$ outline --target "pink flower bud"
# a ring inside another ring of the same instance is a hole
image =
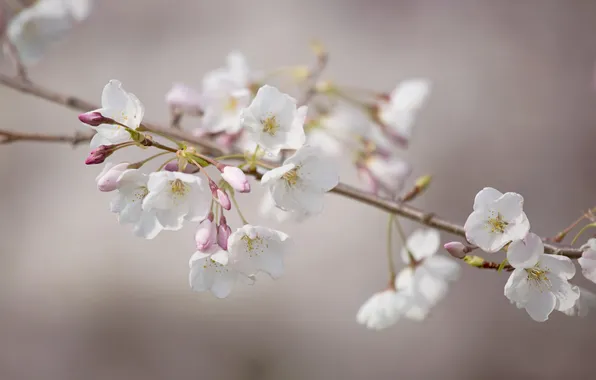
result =
[[[104,192],[108,192],[112,191],[116,189],[118,184],[118,179],[123,172],[128,168],[129,164],[127,162],[114,165],[108,162],[100,174],[96,178],[97,186],[100,191]]]
[[[454,242],[449,242],[444,245],[444,247],[449,253],[451,255],[455,258],[462,259],[466,256],[467,253],[471,251],[471,249],[460,242],[452,241]]]
[[[231,202],[227,194],[222,190],[210,179],[209,182],[209,186],[213,197],[224,209],[229,210],[231,209]]]
[[[235,190],[239,192],[244,193],[250,192],[250,185],[248,181],[247,177],[244,172],[240,169],[236,167],[232,166],[225,166],[222,171],[221,175],[223,179],[229,183]]]
[[[220,223],[218,227],[218,231],[217,238],[218,244],[222,249],[227,250],[228,246],[228,239],[229,237],[232,233],[230,226],[226,223],[225,217],[222,216]]]
[[[231,203],[230,199],[226,193],[223,190],[219,189],[216,192],[217,197],[216,199],[218,202],[224,209],[229,210],[231,209]]]
[[[85,113],[79,115],[79,120],[84,123],[91,126],[98,126],[102,124],[113,124],[113,120],[105,117],[100,113],[96,111],[94,111]]]
[[[87,158],[86,157],[85,164],[88,165],[99,164],[104,162],[106,158],[110,156],[114,151],[113,146],[102,145],[92,150]]]
[[[178,171],[178,164],[175,160],[171,162],[167,163],[164,168],[165,171],[175,172]],[[185,168],[183,172],[189,174],[195,173],[199,170],[196,165],[189,163]]]
[[[218,241],[217,234],[217,228],[214,222],[208,218],[202,221],[199,226],[195,236],[196,245],[198,250],[202,252],[208,251]]]

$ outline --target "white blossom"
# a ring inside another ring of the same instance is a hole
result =
[[[289,211],[283,210],[276,205],[272,195],[268,190],[263,196],[261,202],[259,206],[259,214],[265,217],[280,223],[288,221],[299,222],[303,221],[310,216],[310,214],[296,211]]]
[[[307,107],[303,106],[297,109],[295,99],[271,86],[265,85],[259,89],[256,96],[252,101],[249,107],[242,110],[241,117],[242,124],[250,138],[265,150],[276,155],[281,149],[298,149],[305,143],[304,123],[307,112]]]
[[[339,156],[346,150],[351,151],[357,149],[360,145],[360,138],[368,135],[371,129],[372,123],[370,119],[359,110],[349,106],[341,104],[328,114],[321,116],[317,121],[313,123],[307,134],[307,140],[309,145],[320,148],[325,153],[332,156]]]
[[[589,241],[580,248],[583,250],[582,257],[578,259],[578,263],[580,264],[582,271],[583,276],[589,280],[596,283],[596,239],[592,237]]]
[[[151,173],[148,183],[148,193],[143,202],[143,210],[155,210],[157,218],[165,230],[177,230],[182,228],[183,220],[192,221],[200,221],[204,219],[209,211],[211,199],[211,195],[209,189],[205,187],[200,177],[189,174],[178,172],[161,171]]]
[[[412,170],[410,165],[406,162],[394,156],[386,157],[378,155],[370,155],[364,162],[362,175],[366,173],[371,177],[363,179],[370,181],[369,190],[376,192],[381,191],[392,197],[397,197],[402,191],[406,181],[410,175]]]
[[[166,103],[172,108],[192,114],[199,114],[202,112],[203,100],[200,93],[192,88],[180,83],[176,83],[166,95]]]
[[[154,238],[163,228],[157,219],[155,211],[151,210],[143,210],[142,205],[143,201],[148,193],[147,184],[149,177],[145,174],[136,169],[127,169],[118,177],[117,184],[118,197],[111,202],[111,211],[119,214],[119,222],[123,224],[133,224],[133,230],[136,235],[149,239]]]
[[[134,94],[126,92],[122,87],[121,81],[115,80],[111,80],[104,88],[102,94],[102,108],[91,112],[100,113],[103,117],[111,119],[131,129],[135,130],[139,127],[144,115],[144,106]],[[101,145],[110,145],[125,142],[131,140],[130,134],[122,125],[106,124],[102,124],[96,127],[92,127],[97,132],[91,140],[90,147],[94,149]]]
[[[525,237],[530,228],[530,224],[523,210],[523,197],[516,193],[510,192],[503,194],[494,188],[486,187],[477,194],[474,202],[473,211],[469,216],[464,226],[467,240],[471,243],[476,245],[486,252],[496,252],[513,240],[521,239]]]
[[[260,271],[267,273],[273,278],[277,278],[282,275],[284,270],[283,261],[287,248],[289,237],[285,233],[264,227],[251,225],[247,224],[242,227],[237,229],[228,239],[228,249],[234,266],[242,273],[248,276],[253,275]]]
[[[395,324],[401,317],[406,300],[403,296],[398,293],[393,289],[388,289],[384,291],[376,293],[367,300],[360,308],[356,316],[357,322],[366,326],[367,328],[375,330],[382,330]]]
[[[406,246],[401,249],[401,258],[407,266],[397,275],[395,285],[398,292],[409,299],[402,311],[406,317],[416,320],[421,320],[425,318],[432,307],[446,295],[450,282],[458,278],[460,268],[456,261],[448,257],[436,255],[440,244],[440,235],[438,231],[430,229],[424,230],[420,229],[413,232],[407,239]]]
[[[540,238],[533,233],[529,233],[524,240],[514,240],[507,249],[507,261],[515,268],[508,280],[504,290],[505,296],[519,308],[525,308],[532,319],[541,322],[546,321],[553,310],[563,311],[572,308],[580,296],[578,286],[573,286],[567,281],[575,275],[575,266],[569,258],[564,256],[549,255],[544,253],[544,246]]]
[[[338,184],[339,179],[337,167],[333,161],[323,155],[319,149],[305,145],[284,161],[283,165],[269,171],[263,175],[261,183],[268,188],[277,206],[285,210],[311,214],[316,214],[322,211],[324,203],[324,194]]]
[[[224,298],[229,295],[239,275],[236,269],[230,264],[228,252],[219,248],[216,244],[211,252],[202,252],[198,251],[193,254],[189,261],[190,270],[189,279],[190,285],[193,290],[198,292],[209,291],[218,298]]]
[[[240,118],[242,109],[248,106],[251,98],[249,70],[243,55],[237,52],[231,52],[227,58],[227,67],[215,70],[206,74],[203,81],[203,99],[204,113],[201,127],[204,132],[213,133],[224,132],[230,134],[236,134],[241,130],[242,126]]]
[[[579,289],[580,295],[574,306],[566,310],[562,310],[562,312],[569,316],[575,316],[584,317],[588,315],[589,309],[596,307],[596,294],[593,293],[582,287],[578,287]]]
[[[50,45],[64,37],[69,30],[77,23],[87,18],[91,10],[91,0],[39,0],[29,7],[24,9],[11,19],[6,31],[8,39],[15,48],[21,62],[28,66],[34,64],[40,60]]]
[[[378,104],[380,121],[388,128],[388,132],[393,136],[407,143],[411,137],[414,123],[417,112],[421,107],[427,97],[430,90],[430,82],[425,79],[410,79],[399,84],[391,93],[388,100],[383,100]]]
[[[113,163],[107,162],[104,167],[100,174],[96,177],[96,181],[98,189],[103,192],[108,192],[116,190],[118,184],[118,180],[123,172],[127,170],[129,163],[124,162],[119,164],[114,165]]]

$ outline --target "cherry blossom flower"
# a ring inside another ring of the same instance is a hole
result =
[[[403,309],[407,299],[393,289],[388,289],[384,291],[376,293],[367,300],[360,308],[356,317],[358,323],[365,325],[368,329],[379,330],[387,328],[393,325],[399,320],[403,313]]]
[[[423,104],[430,90],[430,82],[425,79],[411,79],[401,83],[392,91],[387,100],[381,101],[378,105],[379,112],[378,115],[379,119],[386,128],[388,133],[402,142],[407,143],[411,137],[416,114]]]
[[[583,276],[589,280],[596,283],[596,239],[592,237],[589,241],[580,248],[583,250],[582,257],[578,259],[578,263],[580,264],[582,271]]]
[[[9,41],[16,50],[20,60],[23,64],[29,66],[38,62],[42,57],[50,45],[64,37],[76,24],[87,18],[91,10],[91,0],[39,0],[29,7],[24,9],[11,19],[6,31]]]
[[[180,83],[176,83],[166,95],[166,102],[171,108],[183,111],[183,112],[197,115],[202,112],[203,100],[200,93],[192,88]]]
[[[232,261],[241,273],[248,275],[253,275],[260,271],[267,272],[272,278],[277,278],[282,275],[284,270],[283,261],[287,248],[289,237],[285,233],[264,227],[247,224],[242,227],[237,229],[228,239],[228,249]]]
[[[252,101],[249,107],[242,110],[241,116],[242,124],[250,138],[266,150],[273,154],[277,154],[282,149],[297,149],[303,145],[305,141],[304,123],[307,112],[306,105],[296,109],[296,100],[272,86],[266,85],[259,89],[256,96]]]
[[[588,315],[589,309],[596,307],[596,294],[593,293],[582,287],[578,287],[579,289],[580,295],[574,306],[566,310],[562,310],[562,312],[569,316],[575,316],[584,317]]]
[[[519,308],[525,308],[532,319],[541,322],[546,321],[553,310],[565,311],[573,307],[580,296],[580,292],[577,286],[573,286],[567,282],[575,275],[576,270],[574,265],[568,257],[544,254],[544,244],[537,235],[530,233],[522,240],[515,240],[509,246],[507,252],[507,261],[515,268],[508,280],[504,290],[505,296]]]
[[[440,235],[438,231],[431,229],[418,229],[409,236],[406,243],[406,247],[402,247],[401,254],[402,259],[407,266],[396,277],[395,286],[398,292],[407,297],[409,302],[404,305],[402,311],[406,317],[416,320],[421,320],[425,318],[432,307],[446,295],[450,283],[458,278],[460,268],[456,261],[448,257],[436,255],[440,245]]]
[[[333,156],[339,156],[346,150],[355,150],[360,144],[359,139],[363,136],[367,136],[372,128],[372,122],[368,117],[356,108],[341,104],[330,113],[322,116],[310,126],[307,136],[307,140],[309,145],[320,148],[324,153]]]
[[[237,52],[231,52],[227,58],[227,67],[215,70],[205,75],[203,82],[204,113],[201,127],[204,132],[213,133],[224,132],[228,134],[236,134],[241,130],[242,126],[240,118],[242,109],[248,106],[250,102],[251,96],[249,76],[250,72],[244,56]]]
[[[363,179],[369,182],[369,189],[373,192],[382,192],[393,198],[397,197],[402,191],[406,181],[410,175],[412,170],[410,165],[406,162],[394,156],[384,157],[375,154],[368,157],[361,166],[361,176],[366,175]]]
[[[209,210],[211,197],[208,189],[204,186],[202,181],[199,177],[184,173],[178,172],[160,171],[151,173],[147,186],[149,192],[143,201],[143,210],[155,210],[157,218],[162,226],[167,230],[177,230],[182,228],[183,220],[192,221],[200,221],[206,217]]]
[[[523,210],[523,197],[517,193],[509,192],[504,194],[493,188],[488,187],[483,189],[476,195],[472,212],[466,221],[464,228],[467,240],[487,252],[497,252],[512,240],[516,240],[524,238],[530,229],[530,224]]]
[[[111,202],[111,211],[120,215],[118,219],[121,224],[133,224],[133,230],[136,235],[149,239],[154,238],[163,228],[157,219],[155,211],[151,210],[144,210],[142,204],[149,191],[147,185],[149,177],[145,174],[136,169],[128,169],[123,172],[116,181],[117,185],[118,197]]]
[[[322,155],[319,149],[305,145],[288,158],[280,167],[273,169],[263,175],[261,183],[269,189],[277,206],[285,210],[311,214],[316,214],[322,211],[324,203],[324,194],[337,185],[339,180],[338,171],[334,162]]]
[[[189,278],[190,286],[193,290],[198,292],[209,291],[218,298],[224,298],[229,295],[238,277],[239,273],[229,262],[229,255],[227,251],[221,249],[216,245],[217,248],[209,252],[196,251],[189,260],[190,271]]]
[[[100,174],[96,177],[96,181],[98,189],[103,192],[108,192],[113,191],[117,189],[118,180],[122,173],[128,169],[129,163],[126,162],[114,165],[112,162],[107,162]]]
[[[250,192],[250,185],[247,177],[243,171],[237,167],[231,166],[225,166],[222,170],[222,178],[235,190],[239,192],[244,193]]]
[[[104,88],[102,94],[102,108],[91,112],[94,114],[98,113],[103,117],[114,121],[123,125],[111,124],[107,123],[92,127],[97,132],[91,140],[90,147],[94,149],[102,145],[110,145],[122,143],[131,140],[130,134],[122,125],[134,130],[139,127],[144,115],[144,107],[137,97],[131,93],[127,93],[123,88],[121,82],[112,79]]]

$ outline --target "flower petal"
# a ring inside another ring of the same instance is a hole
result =
[[[544,253],[544,246],[541,240],[536,234],[529,233],[524,240],[516,240],[512,242],[507,250],[507,260],[514,268],[531,268],[535,266],[537,262],[541,259]]]
[[[475,198],[473,209],[475,211],[485,209],[492,203],[502,196],[503,194],[497,190],[490,187],[486,187],[479,192],[478,192]]]

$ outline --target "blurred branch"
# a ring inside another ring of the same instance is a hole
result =
[[[406,218],[423,225],[447,232],[458,236],[465,237],[465,232],[462,225],[439,218],[433,213],[417,209],[404,203],[387,199],[364,192],[352,186],[340,183],[331,192]],[[100,107],[75,97],[60,94],[48,89],[0,73],[0,83],[21,92],[39,97],[70,108],[86,112]],[[165,127],[149,123],[143,123],[139,129],[141,131],[146,131],[169,136],[203,148],[213,154],[219,155],[223,154],[222,150],[213,142],[193,135],[182,130]],[[4,136],[11,136],[12,141],[24,140],[35,141],[81,143],[84,137],[56,135],[36,134],[25,134],[10,132],[4,132]],[[570,247],[561,247],[545,242],[545,252],[558,255],[563,255],[575,259],[581,257],[582,250]],[[86,140],[90,136],[84,136]]]
[[[72,135],[54,135],[35,133],[25,133],[2,130],[0,130],[0,145],[23,141],[46,142],[69,143],[75,146],[82,143],[91,141],[93,134],[76,132]]]

